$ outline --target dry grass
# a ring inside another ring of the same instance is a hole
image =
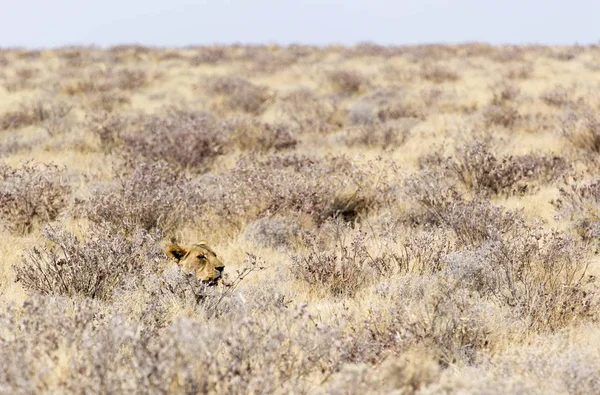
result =
[[[496,47],[480,44],[394,48],[365,43],[352,47],[213,46],[178,50],[124,46],[105,49],[75,47],[40,51],[1,49],[0,99],[5,109],[0,115],[0,304],[0,393],[448,393],[594,393],[598,390],[600,306],[598,248],[600,218],[598,98],[588,84],[599,79],[600,69],[590,66],[600,55],[598,47]],[[226,266],[222,283],[214,287],[186,275],[162,253],[168,243],[192,243],[207,239]]]

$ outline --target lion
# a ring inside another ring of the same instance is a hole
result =
[[[184,272],[191,275],[195,275],[197,279],[201,280],[206,283],[215,284],[222,278],[222,273],[225,266],[219,259],[216,254],[208,245],[206,241],[202,241],[189,247],[173,244],[168,246],[165,251],[166,255],[179,265]]]

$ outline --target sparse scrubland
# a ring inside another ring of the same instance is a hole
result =
[[[600,47],[487,46],[483,45],[384,47],[367,43],[351,47],[216,46],[166,49],[125,46],[106,49],[71,47],[52,50],[0,49],[0,393],[235,393],[422,394],[456,393],[591,394],[600,392],[600,287]],[[226,266],[222,283],[211,287],[181,272],[163,252],[170,243],[192,243],[206,239]]]

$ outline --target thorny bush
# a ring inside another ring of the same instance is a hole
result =
[[[130,233],[139,228],[149,230],[158,229],[167,233],[171,232],[192,220],[191,209],[204,203],[203,197],[199,190],[193,186],[187,177],[163,162],[149,163],[140,163],[132,172],[121,175],[117,174],[117,185],[110,185],[97,189],[84,207],[83,212],[85,217],[97,224],[105,223],[109,225],[116,231]]]
[[[182,169],[189,169],[203,172],[208,170],[215,159],[225,152],[229,138],[224,124],[208,112],[168,109],[165,114],[146,117],[135,127],[117,132],[119,137],[123,142],[121,155],[130,160],[136,159],[146,161],[162,160]]]
[[[227,98],[226,103],[227,108],[232,111],[239,111],[254,115],[259,115],[263,112],[270,97],[267,87],[256,85],[245,79],[240,77],[222,76],[213,79],[202,86],[212,93],[218,95],[222,95]]]
[[[506,232],[491,229],[489,238],[479,247],[449,256],[448,273],[457,277],[464,285],[509,307],[532,329],[543,331],[548,329],[554,330],[594,315],[600,303],[600,294],[589,286],[586,273],[589,262],[589,249],[585,244],[577,243],[572,237],[555,231],[547,232],[538,224],[530,225],[523,224]]]
[[[140,231],[130,240],[121,234],[113,232],[109,227],[99,226],[94,228],[84,242],[76,236],[62,229],[47,227],[41,232],[48,242],[43,248],[33,247],[23,258],[22,264],[16,266],[17,280],[26,288],[46,295],[79,296],[105,300],[110,299],[115,288],[122,287],[126,277],[138,275],[145,266],[152,266],[156,269],[157,263],[163,255],[157,243],[156,236]]]
[[[586,240],[592,240],[600,237],[600,181],[596,180],[585,183],[579,177],[575,177],[571,180],[564,178],[564,185],[559,188],[559,197],[551,202],[558,212],[559,217],[567,218],[572,223],[575,230],[579,236]]]
[[[360,166],[343,157],[334,157],[327,160],[315,160],[305,156],[287,155],[271,155],[264,159],[259,159],[251,155],[240,160],[234,169],[212,180],[207,179],[204,188],[209,198],[208,204],[214,207],[217,211],[233,218],[242,217],[249,219],[291,212],[297,212],[312,215],[319,223],[328,218],[339,217],[351,221],[359,219],[371,209],[389,202],[392,198],[383,170],[368,165]]]
[[[25,162],[18,168],[13,168],[0,163],[0,218],[3,226],[18,234],[24,234],[29,233],[37,222],[44,223],[54,220],[67,205],[71,189],[64,175],[64,170],[55,164],[35,164],[31,162]]]

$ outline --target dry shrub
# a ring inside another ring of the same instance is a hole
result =
[[[258,74],[267,75],[271,75],[287,67],[289,67],[296,63],[300,57],[307,56],[300,51],[294,51],[270,45],[247,49],[244,54],[239,57],[239,59],[244,61],[244,70],[254,75]]]
[[[292,255],[292,274],[311,285],[325,290],[336,296],[353,296],[360,290],[384,277],[412,274],[431,274],[440,272],[445,266],[446,255],[453,249],[452,244],[444,231],[437,232],[402,234],[401,238],[386,226],[379,232],[374,232],[371,226],[366,227],[337,220],[327,222],[314,231],[306,231],[300,235],[306,248]]]
[[[419,120],[424,120],[426,117],[424,109],[419,106],[401,99],[396,99],[384,104],[381,104],[377,112],[377,116],[379,120],[385,122],[391,120],[399,120],[405,118],[411,118]]]
[[[377,122],[377,118],[373,104],[368,102],[360,101],[352,106],[348,112],[348,120],[351,124],[356,125],[368,125]]]
[[[518,156],[506,155],[499,158],[492,152],[487,144],[477,141],[458,148],[454,157],[447,160],[445,166],[451,174],[468,190],[478,194],[510,194],[532,192],[533,188],[531,181],[536,179],[549,182],[561,176],[569,167],[564,159],[557,157],[553,157],[526,155]]]
[[[426,103],[427,99],[418,98],[418,100],[410,100],[409,92],[399,87],[393,87],[378,90],[367,96],[351,108],[349,114],[349,119],[354,123],[363,123],[365,118],[363,114],[367,114],[372,121],[373,113],[379,121],[384,122],[398,120],[405,118],[412,118],[422,120],[426,119]],[[355,120],[360,122],[354,122]]]
[[[84,95],[84,105],[86,109],[92,112],[110,113],[127,105],[131,104],[130,94],[122,91],[109,91],[105,92],[98,92]]]
[[[497,126],[501,126],[507,128],[512,128],[517,122],[521,116],[516,108],[510,105],[489,105],[482,110],[483,121],[486,127]]]
[[[226,321],[204,323],[187,319],[179,319],[167,328],[164,335],[144,348],[138,346],[134,350],[134,363],[140,363],[144,371],[154,371],[152,375],[148,375],[151,386],[165,392],[173,391],[191,393],[254,393],[261,392],[268,393],[296,391],[307,392],[311,385],[307,378],[315,372],[329,374],[334,370],[343,352],[344,339],[334,340],[336,333],[327,327],[315,326],[311,316],[302,310],[292,311],[282,309],[272,321],[242,316],[228,317]],[[217,353],[214,348],[214,344],[222,344]]]
[[[43,121],[40,126],[43,128],[50,137],[55,137],[66,134],[72,130],[75,123],[73,120],[68,117],[61,117],[51,116],[51,117]]]
[[[306,236],[307,252],[292,255],[291,273],[297,278],[313,286],[323,288],[335,297],[342,296],[354,296],[358,291],[374,281],[377,274],[375,267],[381,265],[378,257],[371,256],[366,246],[367,234],[361,231],[351,232],[347,225],[336,221],[331,228],[331,241],[327,244],[323,236],[312,235]]]
[[[580,111],[571,111],[567,113],[560,118],[560,128],[564,136],[575,146],[591,153],[593,157],[600,152],[600,118],[593,110],[584,110]]]
[[[344,143],[349,146],[360,146],[375,147],[383,149],[392,148],[397,148],[403,145],[408,138],[410,132],[417,122],[412,119],[405,119],[393,121],[370,123],[346,129],[345,134],[342,138]]]
[[[444,393],[486,393],[493,394],[522,393],[539,394],[558,393],[583,394],[594,393],[600,384],[597,372],[600,368],[599,351],[595,342],[590,343],[588,333],[581,337],[576,331],[565,330],[552,334],[547,334],[523,345],[516,345],[498,354],[487,357],[479,364],[458,369],[447,370],[440,375],[438,382],[433,383],[422,389],[420,393],[430,395]],[[595,330],[591,336],[598,336]]]
[[[199,66],[203,64],[211,64],[211,65],[226,61],[231,60],[231,50],[227,47],[216,45],[211,46],[205,46],[194,49],[195,53],[191,56],[190,60],[190,64],[195,67]]]
[[[387,357],[381,364],[373,366],[365,363],[344,364],[339,372],[335,374],[325,383],[324,392],[330,394],[359,395],[367,393],[401,393],[412,394],[436,382],[439,377],[441,368],[436,358],[435,352],[422,346],[414,346],[398,356]]]
[[[447,82],[453,82],[458,80],[461,78],[458,73],[448,68],[447,66],[426,64],[422,66],[420,74],[421,78],[432,82],[437,84]]]
[[[567,62],[565,61],[570,61],[576,58],[578,54],[582,52],[583,51],[578,50],[578,48],[573,48],[571,49],[561,50],[557,52],[552,54],[552,58],[562,61]]]
[[[336,92],[347,94],[356,94],[360,92],[369,84],[369,79],[361,73],[357,71],[343,70],[336,70],[334,71],[328,72],[326,76],[328,81]]]
[[[572,91],[558,84],[556,87],[551,90],[545,92],[540,95],[540,99],[549,106],[560,107],[568,106],[569,104],[573,103],[572,95]]]
[[[278,109],[302,132],[314,132],[325,133],[335,129],[337,125],[335,123],[333,117],[337,110],[336,104],[332,101],[325,98],[321,98],[308,89],[298,89],[287,94],[278,96]]]
[[[591,317],[596,313],[599,306],[600,296],[596,290],[587,286],[585,275],[589,262],[587,246],[575,242],[573,238],[555,231],[547,232],[539,224],[531,225],[521,223],[505,231],[490,228],[486,241],[478,248],[449,257],[449,272],[458,277],[462,284],[468,286],[483,295],[488,295],[498,302],[511,308],[533,330],[554,330]]]
[[[256,119],[244,117],[242,118],[237,118],[227,124],[228,128],[231,129],[231,140],[242,150],[247,150],[257,152],[277,151],[285,149],[293,149],[298,142],[289,126],[282,124],[274,124],[262,122]]]
[[[43,248],[34,247],[24,256],[22,264],[16,267],[17,280],[27,289],[46,295],[78,296],[106,300],[111,298],[114,289],[123,285],[126,276],[139,276],[145,266],[151,266],[156,270],[157,260],[164,255],[158,246],[156,236],[138,232],[130,240],[106,226],[99,226],[94,228],[84,241],[79,239],[73,234],[62,229],[47,227],[41,232],[47,241]]]
[[[532,48],[528,48],[516,46],[503,46],[496,49],[492,54],[491,58],[495,61],[501,63],[512,63],[510,62],[518,63],[522,63],[526,60],[524,58],[527,49],[532,50]]]
[[[79,303],[72,303],[67,299],[34,295],[21,306],[11,306],[0,313],[0,324],[3,329],[0,351],[0,358],[4,362],[0,371],[0,392],[7,393],[32,393],[48,391],[54,369],[59,358],[68,355],[62,354],[68,352],[62,348],[71,344],[84,333],[88,334],[88,346],[92,345],[90,334],[94,339],[94,319],[98,309],[91,307],[97,305],[92,301],[83,301]],[[105,351],[110,352],[112,344],[104,343]],[[120,330],[124,329],[121,325]]]
[[[217,157],[224,153],[230,140],[225,125],[220,122],[211,113],[200,111],[191,111],[171,109],[163,115],[157,115],[144,117],[130,128],[115,130],[114,126],[118,127],[121,122],[119,115],[109,120],[116,120],[116,125],[110,125],[112,129],[100,129],[101,136],[109,146],[116,139],[110,135],[116,132],[122,143],[119,154],[129,160],[136,160],[149,162],[159,160],[167,162],[179,169],[189,169],[201,172],[207,171]]]
[[[380,269],[385,274],[405,274],[409,273],[423,275],[436,273],[443,269],[446,265],[445,258],[454,248],[451,238],[445,231],[437,232],[429,230],[422,233],[409,233],[404,240],[395,240],[391,237],[392,243],[384,239],[380,241],[383,252],[384,259]]]
[[[254,115],[259,115],[266,109],[266,104],[270,97],[267,87],[256,85],[241,77],[227,76],[221,76],[213,79],[202,85],[202,88],[206,89],[211,93],[215,95],[221,95],[227,97],[226,104],[229,109],[233,111],[240,111]]]
[[[30,162],[25,162],[18,168],[11,168],[0,163],[0,212],[2,220],[2,224],[12,231],[18,234],[25,234],[30,232],[36,223],[44,223],[54,220],[67,205],[67,200],[70,194],[70,187],[63,175],[63,169],[53,164],[34,164]]]
[[[103,112],[98,114],[86,114],[85,126],[98,140],[101,150],[108,154],[121,146],[122,142],[120,135],[128,129],[132,128],[142,122],[143,118],[139,116],[119,114],[111,114],[107,112]]]
[[[568,219],[579,236],[586,240],[592,240],[600,236],[600,181],[583,182],[577,176],[572,180],[564,179],[564,185],[559,188],[559,198],[551,202],[558,212],[558,216],[564,218]]]
[[[138,62],[143,59],[151,55],[156,50],[150,47],[146,47],[136,44],[125,44],[113,46],[107,49],[106,54],[108,58],[111,62],[117,63]]]
[[[301,234],[301,229],[298,223],[287,217],[267,217],[260,218],[248,224],[244,230],[243,235],[246,239],[254,242],[262,246],[273,248],[292,248],[296,240]]]
[[[64,118],[69,113],[72,108],[72,106],[64,102],[59,102],[57,101],[47,104],[42,101],[35,101],[30,103],[22,103],[19,110],[12,112],[6,112],[0,116],[0,130],[7,130],[23,128],[23,127],[42,124],[46,121]]]
[[[505,75],[507,79],[514,80],[526,80],[532,77],[534,72],[534,68],[533,64],[524,64],[526,65],[521,65],[509,68]]]
[[[380,302],[371,309],[367,318],[353,329],[353,348],[348,351],[353,361],[378,363],[394,355],[400,355],[417,347],[427,349],[432,362],[443,368],[453,365],[471,364],[477,361],[480,354],[486,351],[493,339],[490,335],[492,328],[489,319],[491,315],[499,312],[480,307],[487,303],[476,295],[471,294],[460,286],[459,282],[435,276],[406,276],[381,282],[374,290]]]
[[[501,106],[505,105],[509,102],[513,101],[519,96],[520,92],[520,88],[517,86],[504,81],[497,83],[491,87],[493,96],[491,104],[497,106]]]
[[[16,135],[11,135],[6,138],[4,142],[0,146],[0,156],[7,156],[14,153],[18,152],[27,151],[31,151],[33,147],[41,145],[41,144],[48,139],[45,137],[40,137],[31,139],[21,138]]]
[[[22,90],[35,88],[36,83],[36,79],[39,75],[41,70],[36,68],[30,67],[21,67],[16,69],[13,76],[9,78],[4,78],[3,84],[6,91],[10,93],[14,93]]]
[[[552,131],[553,133],[556,129],[556,117],[555,115],[542,112],[531,112],[533,113],[521,114],[519,118],[519,129],[527,133],[543,133]]]
[[[408,178],[405,182],[405,193],[408,199],[415,202],[421,211],[410,213],[408,219],[418,225],[431,225],[449,228],[455,235],[459,246],[476,246],[489,239],[492,231],[506,232],[523,222],[522,214],[518,211],[508,211],[493,205],[487,200],[478,195],[471,200],[467,200],[454,184],[445,179],[443,175],[431,170],[426,170]]]
[[[344,56],[348,58],[364,57],[387,58],[394,55],[394,54],[397,49],[392,47],[379,45],[373,42],[360,42],[349,48],[344,52]]]
[[[117,90],[126,91],[135,91],[147,85],[150,78],[143,69],[129,69],[125,68],[117,70],[105,70],[99,69],[93,70],[73,81],[61,81],[57,82],[56,87],[60,92],[71,96],[94,93],[104,93]]]
[[[343,359],[347,341],[340,332],[323,325],[315,326],[315,320],[304,308],[286,309],[273,298],[247,303],[236,308],[226,317],[208,321],[199,316],[175,318],[159,332],[148,332],[139,322],[131,320],[111,308],[90,300],[76,301],[38,296],[34,296],[21,307],[13,307],[0,313],[3,335],[0,356],[5,363],[0,371],[0,385],[3,392],[18,393],[48,391],[66,393],[119,393],[140,391],[146,393],[242,393],[307,392],[316,385],[309,378],[317,373],[327,377],[336,370]],[[246,310],[262,310],[259,316],[250,316]],[[57,369],[57,364],[64,364],[65,369]]]
[[[227,215],[231,220],[236,218],[250,220],[263,216],[270,216],[276,214],[303,213],[311,215],[316,221],[320,222],[328,218],[339,217],[349,221],[360,219],[370,210],[380,205],[387,203],[387,199],[391,199],[390,190],[383,170],[365,166],[358,167],[345,157],[333,157],[326,160],[316,160],[303,156],[281,155],[271,155],[262,161],[252,155],[241,159],[234,169],[213,180],[206,179],[205,192],[209,194],[209,204],[221,215]]]
[[[159,229],[165,232],[171,232],[193,219],[189,208],[203,203],[202,195],[198,191],[185,176],[163,162],[156,162],[151,164],[141,163],[132,171],[123,175],[116,175],[117,181],[116,185],[95,191],[92,197],[86,204],[83,215],[96,224],[107,223],[116,231],[130,233],[139,228],[147,230]]]

